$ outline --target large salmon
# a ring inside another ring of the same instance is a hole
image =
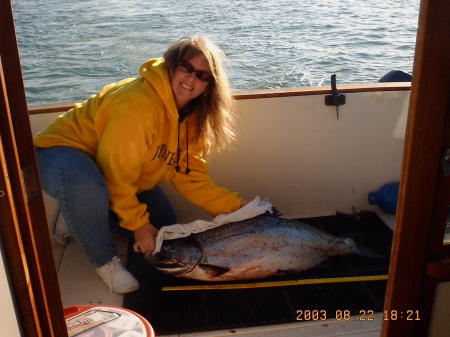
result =
[[[355,242],[349,238],[336,237],[304,223],[292,220],[287,220],[271,214],[264,214],[247,220],[231,223],[200,233],[192,235],[188,238],[164,241],[161,251],[157,255],[146,254],[146,260],[158,270],[179,277],[207,281],[224,281],[262,278],[292,272],[298,273],[313,267],[332,256],[349,254],[357,251]]]

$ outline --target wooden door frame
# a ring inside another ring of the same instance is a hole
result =
[[[450,281],[448,273],[450,265],[446,260],[450,255],[450,246],[444,246],[443,239],[449,201],[449,177],[444,177],[441,166],[442,155],[449,146],[450,113],[450,8],[448,0],[423,0],[421,3],[409,109],[398,206],[385,306],[388,316],[394,311],[398,316],[396,320],[390,319],[383,322],[382,336],[427,336],[437,282]],[[419,310],[421,321],[408,321],[405,314],[401,319],[400,313],[409,310]]]
[[[3,244],[9,278],[12,284],[14,298],[22,331],[26,337],[63,337],[67,336],[59,287],[54,263],[52,249],[38,174],[21,70],[16,39],[11,5],[10,1],[2,1],[0,11],[0,81],[1,85],[0,98],[0,125],[2,173],[0,181],[7,195],[1,199],[0,233]]]

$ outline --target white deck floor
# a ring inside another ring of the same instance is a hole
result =
[[[63,303],[64,307],[75,305],[109,305],[121,307],[123,303],[123,296],[111,293],[96,274],[94,268],[89,262],[81,248],[72,240],[63,246],[52,240],[54,256]],[[194,333],[170,335],[172,337],[201,337],[236,336],[240,335],[266,337],[298,337],[309,336],[332,337],[342,336],[361,337],[375,337],[380,336],[382,317],[378,313],[373,321],[338,321],[329,319],[325,321],[293,322],[293,323],[251,328],[244,328]],[[118,246],[119,254],[124,262],[126,255],[126,240],[121,237],[115,237],[115,241]],[[392,216],[382,215],[384,221],[392,228],[395,220]]]
[[[64,247],[52,240],[53,249],[62,299],[64,307],[78,305],[109,305],[121,307],[123,302],[123,296],[117,294],[111,293],[107,287],[97,275],[94,267],[88,260],[80,246],[71,239]],[[126,242],[117,237],[116,242],[118,246],[120,256],[123,260],[126,255]]]

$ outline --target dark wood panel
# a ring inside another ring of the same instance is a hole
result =
[[[52,251],[39,180],[33,142],[20,65],[11,6],[10,1],[2,1],[0,13],[0,51],[2,67],[2,115],[0,121],[5,164],[11,188],[13,207],[17,220],[18,226],[3,228],[7,233],[11,233],[7,237],[15,239],[6,243],[12,249],[7,251],[10,257],[16,254],[22,256],[21,260],[15,261],[21,265],[14,265],[14,256],[8,263],[11,273],[18,283],[26,283],[31,297],[18,302],[21,323],[27,336],[62,337],[67,335],[55,267],[53,261]],[[37,193],[32,197],[28,188],[31,184],[23,182],[26,175],[28,181],[34,185]],[[14,284],[14,290],[19,299],[21,295],[20,288],[16,289]],[[32,309],[32,315],[25,314]],[[25,276],[20,270],[26,271]]]
[[[10,130],[11,128],[8,118],[9,110],[6,98],[5,86],[2,74],[1,57],[0,60],[0,83],[1,87],[0,98],[0,171],[0,189],[5,194],[0,200],[0,231],[4,253],[7,263],[7,272],[13,285],[13,296],[18,305],[19,324],[27,336],[33,337],[42,336],[37,307],[34,300],[33,288],[27,281],[29,277],[27,266],[26,256],[20,235],[19,224],[13,198],[13,191],[11,187],[10,181],[17,180],[17,174],[9,173],[7,169],[5,154],[2,148],[12,146]]]
[[[424,336],[428,328],[431,311],[430,302],[424,301],[425,297],[432,298],[436,284],[428,282],[425,275],[426,265],[430,259],[430,244],[434,227],[444,225],[436,222],[435,214],[442,214],[442,183],[440,167],[440,159],[445,145],[446,123],[448,119],[450,96],[450,43],[450,12],[448,0],[422,0],[413,73],[413,80],[405,143],[405,147],[397,216],[386,300],[386,310],[420,310],[425,317],[420,321],[408,321],[404,319],[384,321],[382,336]]]

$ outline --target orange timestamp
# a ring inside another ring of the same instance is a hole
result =
[[[383,313],[383,320],[400,320],[415,321],[419,321],[420,319],[420,311],[418,310],[398,310],[392,309],[390,310],[384,310]]]
[[[296,321],[317,321],[321,320],[334,319],[340,321],[371,321],[375,320],[375,310],[360,310],[354,314],[349,310],[335,310],[333,314],[326,310],[308,310],[296,310]],[[383,312],[382,319],[385,320],[410,320],[408,321],[420,320],[419,310],[406,310],[402,311],[398,310],[385,310]]]

